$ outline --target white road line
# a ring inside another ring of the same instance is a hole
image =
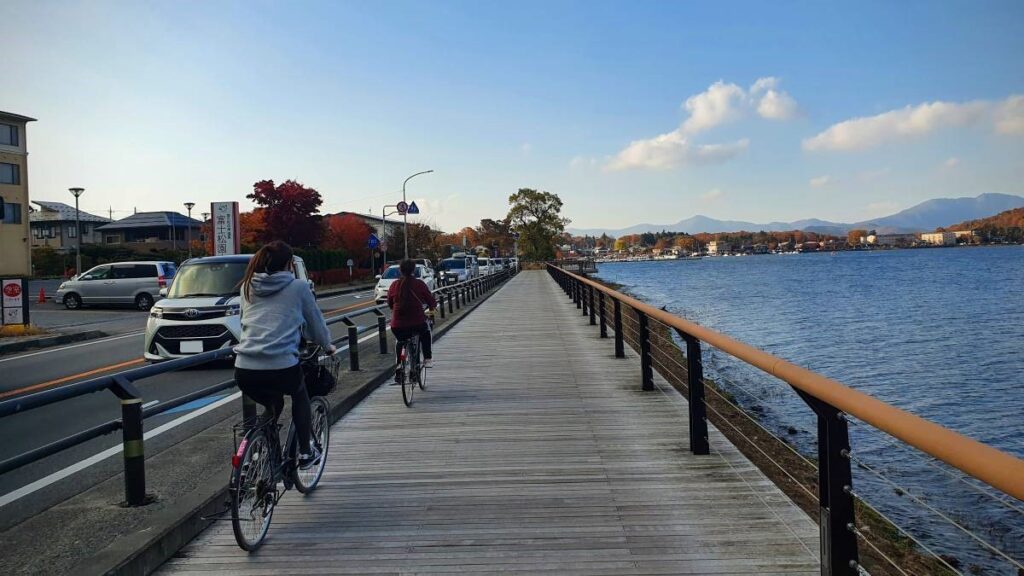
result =
[[[373,290],[369,290],[362,292],[353,292],[327,297],[316,299],[319,301],[323,301],[335,299],[339,298],[352,297],[356,297],[371,293]]]
[[[31,494],[56,482],[101,461],[122,451],[122,445],[119,444],[15,490],[0,496],[0,508],[23,497]],[[160,426],[144,434],[144,440],[148,440],[189,421],[240,398],[242,392],[235,393]],[[359,343],[378,337],[378,333],[374,332],[358,340]],[[156,400],[143,404],[143,408],[160,402]],[[339,351],[345,350],[348,346],[339,349]]]
[[[108,338],[94,340],[72,345],[55,348],[51,348],[44,350],[12,357],[0,359],[0,363],[12,361],[66,350],[76,348],[98,344],[140,335],[144,334],[145,330]]]
[[[144,409],[157,404],[161,401],[158,400],[154,400],[143,404],[141,408]]]
[[[15,490],[0,496],[0,508],[23,497],[31,494],[56,482],[118,453],[122,452],[122,445],[119,444]],[[242,392],[235,393],[160,426],[144,434],[144,440],[148,440],[209,412],[240,398]]]

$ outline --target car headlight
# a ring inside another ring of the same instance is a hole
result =
[[[163,316],[163,307],[153,306],[150,310],[150,317],[155,318],[161,319]]]
[[[240,306],[233,306],[226,309],[224,315],[227,316],[233,316],[240,315]]]
[[[65,282],[63,282],[59,285],[58,290],[62,290],[65,289],[67,283]]]

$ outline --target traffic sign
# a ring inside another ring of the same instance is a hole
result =
[[[376,249],[380,244],[380,240],[376,235],[371,233],[371,235],[369,236],[367,244],[369,249]]]
[[[399,214],[405,214],[408,212],[409,206],[405,201],[401,201],[395,206]]]
[[[414,200],[408,207],[408,214],[419,214],[420,212],[418,207],[415,202]]]

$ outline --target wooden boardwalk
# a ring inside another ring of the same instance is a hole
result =
[[[657,377],[657,391],[640,392],[638,358],[614,359],[611,339],[603,341],[545,272],[523,272],[447,334],[436,346],[437,367],[430,372],[427,391],[418,391],[412,408],[404,407],[398,387],[383,386],[334,427],[328,468],[319,488],[307,498],[289,491],[276,510],[267,543],[252,556],[235,546],[229,522],[216,523],[160,569],[160,575],[435,574],[455,573],[644,574],[818,574],[818,527],[713,428],[710,432],[711,456],[689,454],[685,399]]]

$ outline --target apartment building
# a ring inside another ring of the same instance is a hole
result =
[[[28,181],[26,132],[27,124],[36,120],[26,116],[0,111],[0,201],[3,207],[0,222],[0,276],[6,277],[17,276],[27,276],[31,274],[31,248],[29,222],[29,190]]]

